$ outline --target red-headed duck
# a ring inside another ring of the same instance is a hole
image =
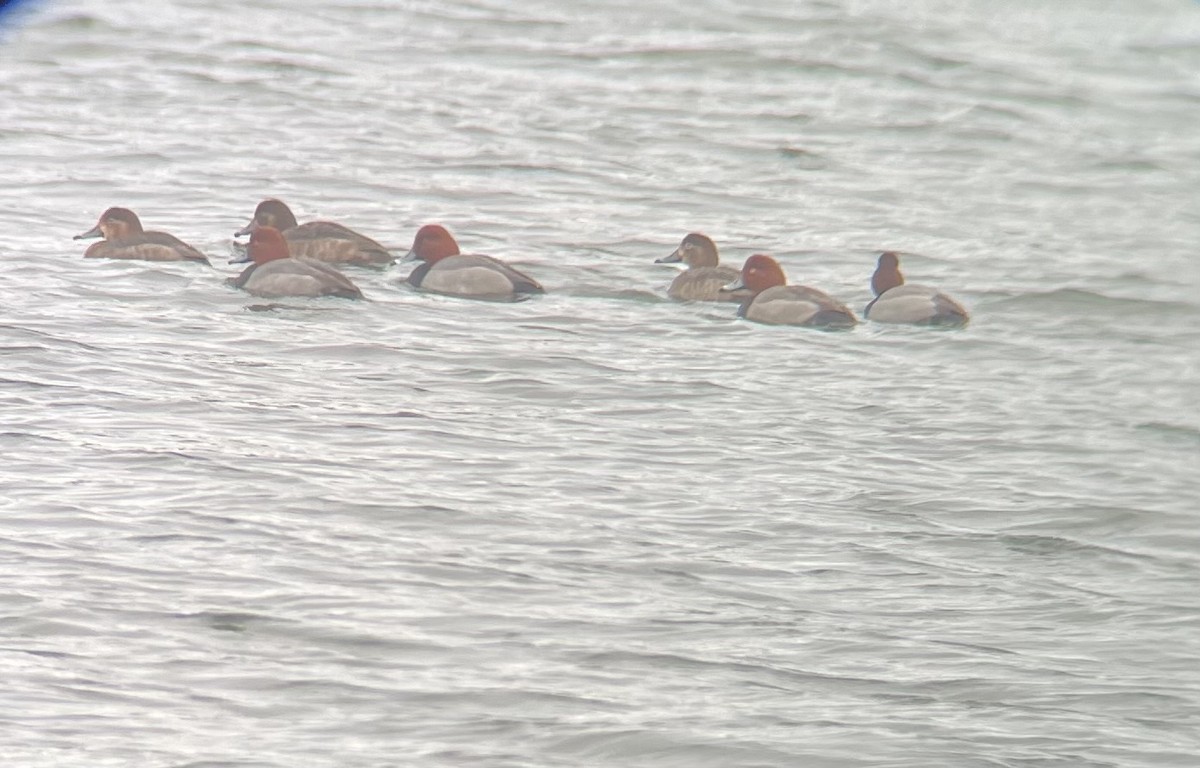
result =
[[[276,199],[266,199],[259,203],[250,222],[235,233],[235,237],[251,233],[259,227],[269,226],[281,231],[288,242],[291,253],[296,257],[325,262],[361,266],[386,266],[394,261],[392,254],[381,244],[338,223],[319,221],[298,224],[294,215],[285,203]]]
[[[753,295],[740,306],[738,314],[747,319],[765,324],[802,326],[824,328],[847,328],[855,325],[857,320],[849,308],[823,292],[807,286],[787,286],[785,274],[777,261],[768,255],[757,254],[748,258],[737,280],[724,288],[730,291],[748,289]]]
[[[667,256],[657,259],[654,263],[684,263],[689,267],[674,279],[668,289],[668,297],[678,301],[743,301],[753,295],[749,290],[722,291],[723,287],[739,278],[739,272],[734,268],[720,265],[717,247],[711,239],[701,233],[689,233],[682,241],[676,250]]]
[[[881,254],[871,281],[872,290],[876,295],[863,312],[865,317],[878,322],[946,326],[963,326],[970,320],[967,311],[952,298],[929,286],[905,283],[899,268],[899,255],[889,251]]]
[[[499,300],[520,298],[524,295],[545,293],[543,287],[530,277],[490,256],[473,254],[462,254],[453,236],[443,226],[432,224],[421,227],[405,260],[414,258],[424,262],[409,275],[407,282],[420,289],[443,294],[472,298]]]
[[[227,282],[234,287],[243,289],[254,295],[266,298],[331,296],[356,299],[364,298],[361,291],[347,278],[331,266],[324,263],[290,256],[287,241],[277,229],[263,225],[252,232],[245,256],[229,263],[254,262],[235,278],[230,278]]]
[[[102,241],[90,245],[83,255],[88,258],[132,259],[154,261],[189,261],[209,264],[208,258],[204,254],[170,234],[157,231],[145,231],[137,215],[127,208],[112,207],[105,211],[92,229],[75,236],[75,240],[103,237]]]

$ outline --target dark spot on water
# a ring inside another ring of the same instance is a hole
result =
[[[240,632],[246,631],[250,624],[263,622],[266,618],[257,614],[237,612],[208,611],[192,614],[177,614],[178,618],[193,620],[199,620],[210,628],[221,631]]]
[[[779,154],[786,158],[793,160],[798,167],[805,170],[818,170],[826,168],[829,164],[825,157],[815,152],[797,147],[784,146],[779,148]]]

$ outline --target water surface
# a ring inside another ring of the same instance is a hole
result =
[[[1197,183],[1200,179],[1200,8],[1189,2],[877,2],[409,2],[74,2],[25,7],[0,50],[0,221],[4,234],[0,314],[0,576],[0,743],[12,766],[152,766],[1194,766],[1200,749],[1197,474],[1200,463]],[[407,266],[351,273],[370,301],[298,301],[278,310],[223,285],[232,236],[264,195],[286,199],[302,219],[335,218],[404,252],[421,223],[446,223],[466,249],[501,255],[547,285],[549,295],[516,305],[467,302],[406,291]],[[775,253],[793,281],[818,286],[862,309],[878,249],[901,249],[909,278],[943,287],[972,309],[973,323],[959,333],[871,325],[829,334],[740,322],[730,306],[672,304],[664,295],[674,271],[653,263],[693,229],[709,233],[732,265],[754,252]],[[84,260],[76,235],[114,204],[210,253],[215,267]]]

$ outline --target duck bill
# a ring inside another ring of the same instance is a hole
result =
[[[93,228],[83,233],[74,236],[73,240],[89,239],[104,236],[100,225],[98,222]]]
[[[667,256],[655,260],[655,264],[661,264],[678,263],[682,262],[682,257],[678,249]]]
[[[743,278],[739,278],[721,287],[719,292],[732,292],[746,288]]]
[[[259,224],[256,219],[251,219],[251,221],[244,227],[234,233],[234,237],[244,236],[250,234],[259,228]]]
[[[401,263],[417,260],[419,260],[415,250],[409,250],[403,257],[398,260]]]

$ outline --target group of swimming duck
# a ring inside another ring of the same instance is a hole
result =
[[[234,236],[250,235],[244,256],[230,263],[251,262],[240,275],[226,281],[231,285],[263,298],[336,296],[362,299],[363,293],[353,282],[332,265],[383,267],[395,262],[392,254],[381,244],[336,222],[318,221],[299,224],[289,207],[277,199],[266,199],[258,205],[249,223]],[[760,253],[749,257],[740,271],[720,264],[716,244],[704,234],[689,233],[674,252],[655,263],[683,263],[688,267],[673,280],[667,294],[674,300],[739,302],[738,315],[759,323],[845,329],[859,322],[846,305],[815,288],[788,284],[781,266],[771,257]],[[417,289],[448,295],[489,300],[511,300],[545,292],[536,280],[490,256],[462,253],[452,235],[439,224],[421,226],[406,257],[422,262],[405,280]],[[875,298],[865,307],[864,317],[879,322],[950,326],[963,326],[969,318],[961,304],[936,289],[904,282],[896,252],[881,253],[871,283]],[[86,249],[85,257],[210,263],[204,254],[168,233],[144,230],[138,217],[130,209],[115,207],[104,212],[95,226],[74,239],[104,238]]]

